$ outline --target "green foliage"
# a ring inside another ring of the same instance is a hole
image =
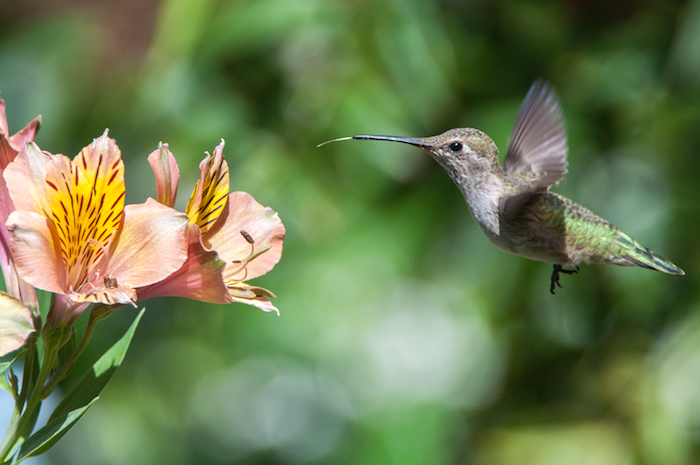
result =
[[[92,370],[88,371],[64,397],[52,413],[46,425],[31,435],[22,445],[12,463],[18,463],[31,456],[42,454],[48,450],[71,429],[74,425],[97,400],[100,394],[124,359],[136,329],[145,309],[142,309],[122,338],[118,341],[106,352],[100,358],[93,366]],[[72,339],[75,340],[75,335],[72,331]]]
[[[64,396],[49,418],[49,422],[70,416],[72,412],[76,412],[93,402],[102,391],[123,361],[139,322],[146,309],[142,309],[122,338],[118,341],[96,361],[91,370],[85,373],[75,385]]]
[[[53,411],[43,427],[33,432],[38,421],[43,399],[43,390],[50,385],[49,394],[55,385],[49,382],[45,385],[48,374],[64,368],[78,348],[75,342],[75,331],[72,326],[54,331],[46,343],[48,353],[44,358],[45,365],[39,371],[35,370],[34,355],[36,351],[36,336],[30,337],[26,346],[13,357],[6,356],[1,366],[3,379],[6,380],[4,372],[25,354],[24,372],[21,393],[13,374],[10,375],[6,388],[15,397],[16,413],[11,420],[3,445],[3,456],[2,463],[19,463],[29,457],[43,454],[56,444],[75,424],[96,400],[123,361],[139,322],[146,309],[142,309],[125,334],[108,350],[95,363],[65,395]],[[64,336],[58,337],[59,332]]]
[[[99,397],[95,397],[89,403],[82,407],[67,413],[49,421],[46,425],[30,436],[22,445],[18,453],[13,459],[13,464],[19,463],[28,457],[44,453],[69,431],[72,426],[77,422],[93,403],[97,401]]]

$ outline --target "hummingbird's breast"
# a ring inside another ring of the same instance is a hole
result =
[[[474,218],[491,242],[500,249],[530,259],[569,266],[574,266],[583,261],[597,261],[587,241],[581,241],[578,232],[587,230],[580,225],[587,226],[589,232],[593,233],[601,227],[600,221],[605,222],[587,210],[562,196],[548,191],[532,193],[528,179],[514,179],[490,170],[475,171],[473,168],[464,172],[457,169],[447,171],[461,190]],[[513,205],[513,199],[517,208],[504,208],[504,205]]]

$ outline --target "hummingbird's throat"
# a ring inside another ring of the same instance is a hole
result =
[[[477,176],[473,176],[466,173],[453,174],[454,171],[447,169],[455,183],[460,189],[471,212],[475,220],[484,230],[496,236],[500,236],[499,207],[499,202],[503,192],[503,181],[498,177],[492,173],[481,173]]]

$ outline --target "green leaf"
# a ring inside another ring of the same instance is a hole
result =
[[[26,353],[26,349],[22,349],[11,353],[4,356],[0,357],[0,376],[15,362],[20,358]]]
[[[85,406],[69,412],[48,422],[45,426],[29,437],[22,445],[19,452],[15,457],[12,463],[15,464],[20,462],[30,456],[38,455],[45,452],[49,449],[60,439],[61,439],[99,397],[96,397]]]
[[[6,376],[0,375],[0,387],[10,393],[10,394],[15,395],[15,393],[12,387],[10,382]],[[11,371],[10,373],[11,376],[14,375]]]
[[[27,351],[26,347],[23,348],[0,358],[0,387],[15,396],[17,395],[16,390],[11,383],[17,383],[16,375],[10,369],[9,378],[5,373],[15,362],[24,356]]]
[[[121,339],[99,358],[90,371],[88,371],[66,395],[51,415],[49,422],[65,416],[70,412],[75,411],[89,404],[99,395],[122,362],[129,346],[136,328],[145,310],[145,307],[137,316],[135,320]]]

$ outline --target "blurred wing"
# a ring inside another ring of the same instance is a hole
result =
[[[532,86],[519,110],[509,147],[503,165],[504,171],[510,175],[533,175],[534,185],[535,190],[546,188],[559,182],[567,170],[567,156],[568,152],[567,139],[562,115],[558,99],[552,87],[544,81],[538,80]]]
[[[533,84],[520,108],[503,166],[505,173],[516,178],[516,192],[511,196],[502,199],[500,209],[501,215],[508,215],[517,212],[523,204],[531,200],[532,196],[544,192],[562,179],[567,170],[567,161],[568,147],[563,118],[558,99],[552,87],[544,81],[538,80]]]

